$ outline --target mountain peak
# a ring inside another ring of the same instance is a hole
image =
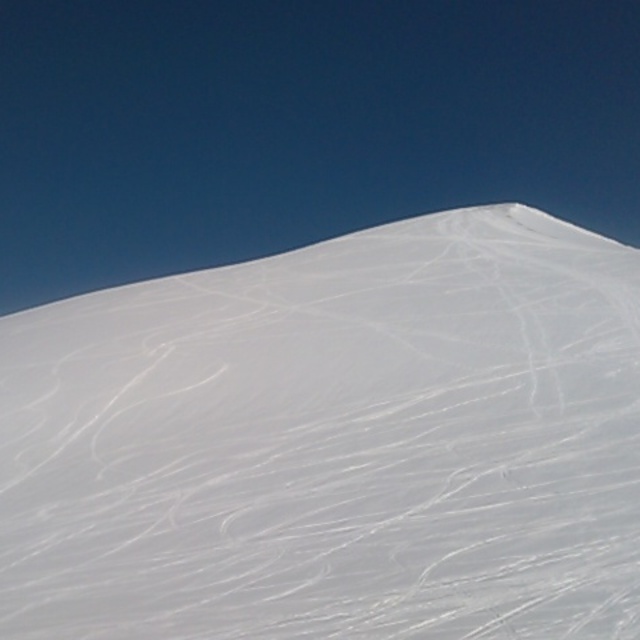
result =
[[[531,637],[633,637],[632,612],[640,608],[636,564],[640,508],[634,492],[640,480],[637,434],[640,417],[640,255],[522,204],[502,204],[433,214],[379,227],[272,258],[104,291],[0,319],[0,511],[4,517],[0,535],[0,636],[16,640],[220,638],[409,638],[418,634],[452,640],[524,633]]]

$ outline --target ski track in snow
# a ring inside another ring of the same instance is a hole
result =
[[[640,636],[640,254],[517,204],[449,212],[375,229],[255,263],[166,279],[88,296],[0,319],[0,637],[21,640],[387,639],[516,640],[548,638],[632,640]]]

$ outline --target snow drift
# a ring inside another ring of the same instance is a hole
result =
[[[640,633],[640,253],[518,204],[449,211],[376,228],[269,259],[99,292],[0,319],[0,637],[17,640],[374,639],[633,639]]]

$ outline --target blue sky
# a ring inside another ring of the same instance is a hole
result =
[[[640,246],[640,4],[635,1],[361,0],[56,0],[5,0],[0,3],[0,203],[0,315],[108,286],[257,258],[356,230],[427,212],[490,202],[520,201],[629,244]]]

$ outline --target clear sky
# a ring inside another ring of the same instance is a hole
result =
[[[0,0],[0,314],[104,287],[265,256],[363,228],[423,213],[470,205],[516,200],[635,246],[640,246],[640,3],[634,0]]]

